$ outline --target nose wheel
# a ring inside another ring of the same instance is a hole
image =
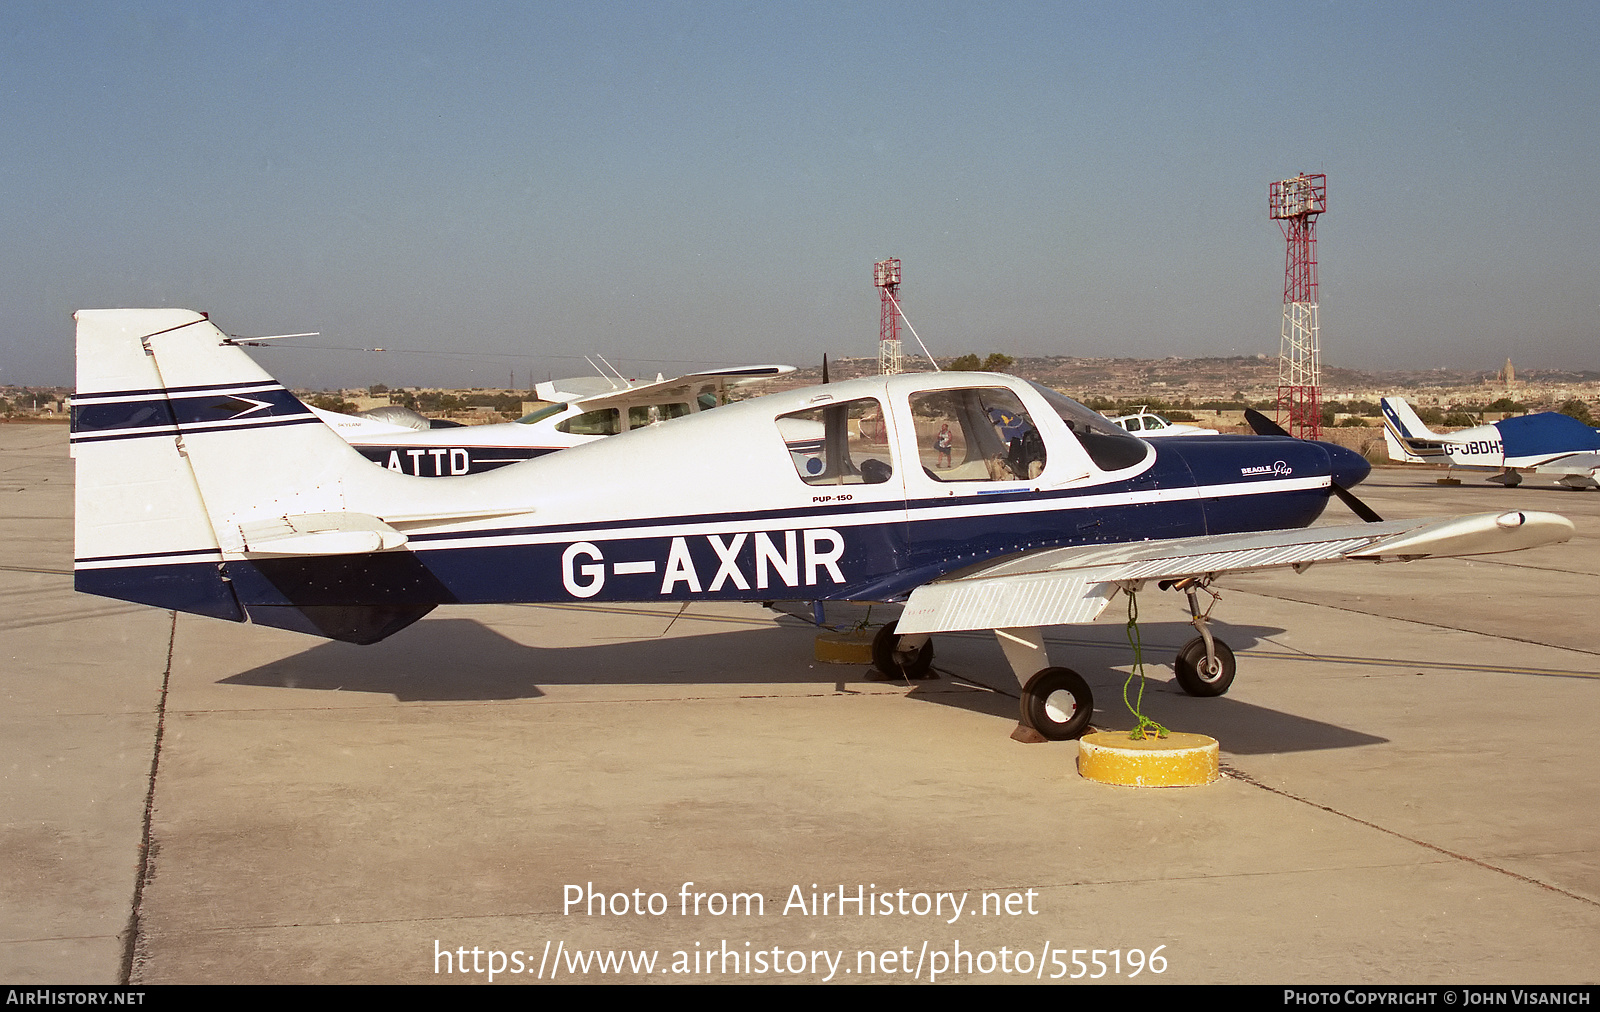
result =
[[[1213,636],[1209,628],[1209,613],[1221,596],[1209,588],[1207,579],[1200,578],[1186,578],[1161,587],[1180,589],[1186,594],[1193,624],[1199,634],[1181,648],[1174,662],[1175,679],[1187,694],[1199,697],[1213,697],[1225,694],[1234,680],[1236,665],[1233,653],[1227,644]],[[1203,612],[1199,605],[1197,591],[1204,591],[1213,599]]]
[[[1180,687],[1189,695],[1200,697],[1213,697],[1225,694],[1234,680],[1236,665],[1233,653],[1226,643],[1213,637],[1209,638],[1212,649],[1208,657],[1207,637],[1197,636],[1184,645],[1177,655],[1174,665],[1175,675]]]

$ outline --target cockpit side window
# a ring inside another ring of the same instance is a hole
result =
[[[561,432],[578,435],[608,436],[617,434],[620,430],[620,418],[618,408],[606,408],[587,412],[559,423],[556,427]]]
[[[1047,457],[1043,437],[1013,392],[1001,386],[919,392],[910,397],[921,465],[929,476],[940,482],[1029,480],[1038,476],[1044,469]]]
[[[1152,446],[1070,398],[1037,382],[1029,381],[1031,386],[1048,402],[1082,445],[1095,465],[1104,471],[1117,471],[1140,464],[1154,451]]]
[[[798,476],[809,485],[846,484],[876,484],[886,482],[893,476],[893,458],[881,403],[873,397],[832,404],[779,416],[777,426]]]
[[[639,428],[684,416],[690,413],[690,405],[684,402],[649,405],[639,405],[628,408],[628,429]]]

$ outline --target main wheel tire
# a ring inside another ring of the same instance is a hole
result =
[[[913,651],[896,650],[898,635],[896,631],[897,622],[891,621],[881,628],[875,636],[872,646],[872,657],[874,665],[880,672],[893,678],[920,679],[927,676],[932,666],[933,658],[933,647],[931,639],[925,641],[921,647]]]
[[[1058,741],[1078,738],[1088,730],[1093,713],[1092,691],[1082,677],[1070,669],[1059,667],[1050,667],[1037,672],[1023,689],[1021,700],[1021,721],[1047,739]]]
[[[1180,686],[1189,695],[1199,697],[1213,697],[1225,694],[1235,679],[1236,663],[1232,650],[1222,641],[1213,637],[1216,664],[1214,670],[1208,666],[1205,640],[1197,636],[1182,647],[1174,661],[1175,676]]]

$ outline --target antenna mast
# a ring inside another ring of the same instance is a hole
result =
[[[897,259],[888,259],[874,264],[874,283],[881,291],[881,316],[879,346],[879,370],[881,375],[894,375],[902,372],[902,347],[898,330],[900,315],[897,295],[901,279],[901,261]]]
[[[1326,210],[1326,186],[1324,174],[1302,175],[1269,184],[1269,218],[1278,221],[1287,243],[1277,416],[1278,423],[1297,438],[1319,439],[1321,426],[1317,263],[1315,229],[1317,217]]]

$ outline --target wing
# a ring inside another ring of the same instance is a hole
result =
[[[1392,561],[1498,553],[1566,541],[1573,534],[1573,523],[1556,513],[1512,512],[1176,539],[1043,550],[991,563],[924,585],[912,591],[896,629],[902,634],[1027,627],[1085,623],[1097,617],[1117,591],[1152,579],[1213,578],[1225,573],[1288,566],[1301,570],[1315,562],[1347,560]]]

